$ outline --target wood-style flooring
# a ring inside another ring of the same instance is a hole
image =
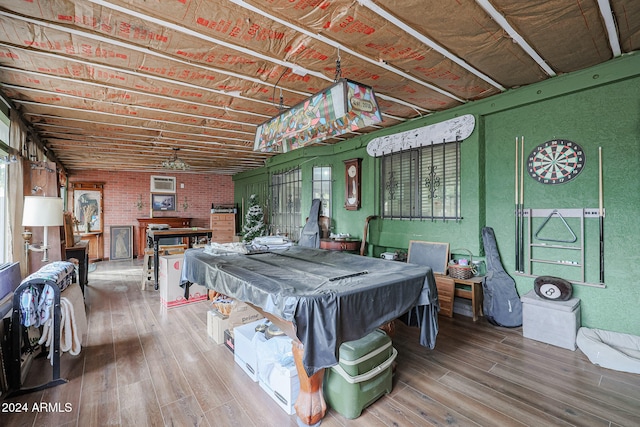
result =
[[[96,271],[90,273],[85,295],[89,328],[86,345],[79,356],[62,355],[62,375],[70,382],[53,388],[1,401],[0,426],[205,426],[280,427],[297,425],[297,416],[285,414],[234,362],[232,353],[223,345],[216,345],[206,334],[206,314],[210,304],[203,302],[169,310],[161,308],[158,292],[150,286],[140,291],[141,261],[98,262]],[[440,329],[435,350],[431,351],[418,345],[418,329],[397,325],[393,342],[398,351],[393,391],[367,408],[359,418],[350,421],[330,408],[321,425],[331,426],[640,426],[640,375],[623,373],[594,366],[578,349],[574,352],[524,338],[520,328],[511,329],[494,327],[481,318],[476,324],[470,318],[457,315],[452,318],[440,318]],[[45,383],[51,376],[51,369],[39,359],[30,369],[27,383]],[[18,414],[16,406],[27,409]]]

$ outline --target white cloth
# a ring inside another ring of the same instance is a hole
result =
[[[204,252],[213,255],[227,255],[240,253],[241,254],[246,254],[247,252],[246,246],[242,243],[238,242],[225,243],[221,243],[211,242],[204,247]]]
[[[589,359],[593,363],[602,367],[619,371],[640,374],[640,336],[633,335],[598,329],[593,329],[582,327],[578,330],[576,341],[579,348]]]
[[[39,288],[35,286],[26,286],[20,296],[20,303],[21,323],[26,327],[34,326],[39,328],[40,324],[40,316],[37,310],[39,304],[40,294]]]
[[[82,292],[78,284],[74,283],[68,287],[62,292],[60,300],[61,310],[60,341],[60,351],[76,355],[80,353],[83,340],[87,332],[87,325],[86,314]],[[53,363],[51,346],[53,337],[53,316],[49,316],[49,319],[44,323],[42,335],[38,344],[44,344],[50,349],[48,357]]]
[[[39,303],[37,309],[37,313],[39,316],[39,320],[38,325],[44,325],[50,317],[51,308],[53,304],[54,298],[54,290],[51,285],[45,284],[39,299]]]

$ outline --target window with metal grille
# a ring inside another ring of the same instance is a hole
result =
[[[301,204],[301,170],[298,168],[291,170],[272,174],[270,181],[270,214],[269,233],[274,234],[287,235],[292,241],[297,241],[299,237],[301,225],[301,214],[300,210]]]
[[[331,217],[332,177],[332,169],[328,166],[313,166],[313,199],[320,199],[321,201],[320,215],[323,216]]]
[[[460,220],[460,168],[459,153],[460,141],[446,144],[433,145],[385,155],[382,159],[382,173],[380,190],[382,207],[382,218]]]

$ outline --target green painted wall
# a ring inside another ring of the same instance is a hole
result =
[[[538,144],[557,138],[567,139],[582,145],[586,156],[585,168],[577,178],[565,184],[553,186],[541,184],[526,176],[524,182],[524,203],[526,208],[598,208],[598,147],[602,147],[604,185],[605,227],[605,288],[575,285],[573,294],[582,299],[582,324],[588,326],[640,335],[640,286],[636,282],[640,274],[640,232],[637,219],[640,215],[640,54],[631,54],[599,66],[504,93],[487,100],[472,102],[460,107],[331,146],[308,147],[270,158],[264,168],[235,175],[236,202],[240,203],[248,190],[265,186],[268,172],[301,166],[303,175],[303,194],[310,194],[303,202],[302,212],[307,213],[311,204],[311,168],[315,165],[332,166],[334,175],[332,224],[335,232],[345,232],[362,237],[365,218],[378,213],[379,162],[366,154],[366,145],[372,138],[438,122],[463,114],[474,114],[477,123],[474,133],[463,142],[461,150],[462,220],[458,222],[378,220],[371,221],[369,233],[369,255],[376,256],[385,250],[406,249],[410,240],[450,242],[451,248],[470,249],[476,258],[482,256],[481,228],[486,225],[494,228],[503,266],[515,280],[521,295],[533,289],[533,278],[514,274],[515,252],[514,178],[515,138],[524,135],[526,155]],[[344,191],[344,160],[362,157],[362,208],[356,212],[343,209]],[[585,282],[599,282],[599,247],[598,218],[585,218]],[[534,274],[550,274],[574,279],[575,268],[551,266],[543,271],[535,264]],[[549,224],[546,232],[561,234],[556,216]],[[580,227],[578,220],[567,219],[569,226],[577,233]],[[544,219],[534,219],[532,229],[534,233]],[[562,252],[558,259],[573,259]]]

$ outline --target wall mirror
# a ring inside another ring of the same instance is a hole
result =
[[[103,232],[103,183],[89,182],[72,182],[74,205],[73,211],[78,224],[77,228],[80,233],[99,232]]]

